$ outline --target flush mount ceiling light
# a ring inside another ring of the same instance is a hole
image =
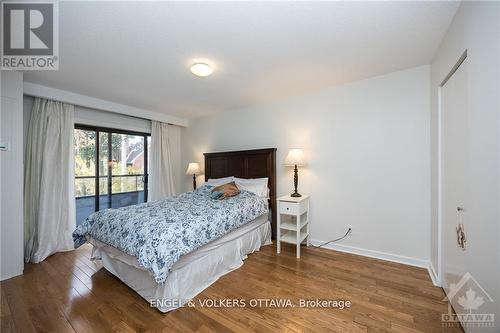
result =
[[[213,68],[209,65],[205,63],[195,63],[191,65],[190,70],[193,74],[197,76],[204,77],[211,75],[213,72]]]

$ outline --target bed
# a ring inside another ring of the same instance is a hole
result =
[[[175,198],[137,205],[117,210],[108,210],[95,213],[74,234],[76,246],[86,241],[93,245],[92,259],[101,259],[104,267],[162,312],[167,312],[182,306],[222,276],[240,267],[247,255],[270,243],[275,234],[276,212],[276,191],[275,148],[265,149],[209,153],[205,153],[205,180],[232,176],[240,178],[268,178],[269,198],[258,197],[248,191],[242,191],[238,196],[218,201],[210,199],[211,187],[203,186],[195,191],[182,194]],[[169,222],[170,218],[183,223]]]

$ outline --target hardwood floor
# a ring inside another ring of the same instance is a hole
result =
[[[103,268],[100,263],[89,261],[90,246],[86,245],[75,251],[56,254],[39,264],[26,265],[24,275],[1,282],[1,332],[119,332],[150,331],[177,332],[244,332],[248,331],[267,332],[321,332],[325,331],[348,332],[442,332],[441,314],[447,312],[447,304],[442,301],[444,294],[442,290],[433,286],[426,270],[364,257],[323,249],[303,248],[301,260],[296,260],[294,248],[284,245],[282,255],[276,255],[274,246],[266,246],[259,252],[250,255],[241,268],[223,277],[202,293],[194,301],[196,307],[185,307],[166,314],[161,313]],[[298,306],[299,299],[336,299],[351,300],[352,306],[348,309],[295,307],[291,308],[250,307],[250,299],[278,299],[289,299]],[[211,308],[199,306],[201,300],[208,299],[217,300],[226,298],[244,299],[247,306],[242,308]],[[445,331],[463,331],[457,327]]]

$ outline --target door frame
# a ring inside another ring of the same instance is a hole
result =
[[[438,88],[438,112],[437,116],[438,130],[437,142],[438,140],[437,151],[438,155],[437,164],[438,191],[437,196],[437,207],[438,215],[437,213],[438,231],[438,271],[436,276],[438,285],[441,287],[443,286],[443,251],[442,247],[443,243],[443,199],[443,120],[442,97],[442,89],[447,82],[464,62],[467,60],[467,48],[458,59],[458,60],[445,77],[440,84]]]

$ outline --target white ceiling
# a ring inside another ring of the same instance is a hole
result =
[[[25,72],[25,80],[119,103],[187,118],[243,107],[316,90],[321,88],[429,63],[459,6],[458,2],[402,2],[196,2],[60,2],[60,71]],[[206,78],[194,77],[189,70],[190,63],[205,59],[215,66],[215,74]]]

